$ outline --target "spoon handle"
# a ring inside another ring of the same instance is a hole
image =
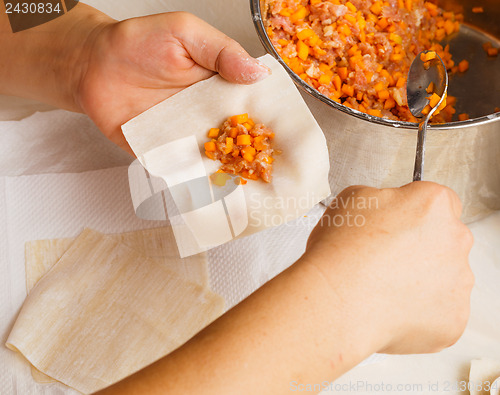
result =
[[[423,122],[419,123],[416,154],[413,177],[413,181],[421,181],[423,176],[424,165],[425,151],[425,142],[427,129],[427,125],[429,117],[426,117]]]

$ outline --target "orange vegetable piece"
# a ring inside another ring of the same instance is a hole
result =
[[[345,5],[351,12],[355,13],[357,12],[357,8],[349,1],[345,3]]]
[[[436,58],[436,52],[432,51],[428,51],[430,52],[423,53],[420,55],[420,59],[424,62],[427,62],[431,60]]]
[[[237,145],[243,146],[246,145],[251,145],[252,141],[252,139],[250,135],[246,135],[244,134],[242,135],[238,135],[237,138]]]
[[[354,87],[350,85],[346,84],[343,84],[341,89],[343,93],[347,95],[348,96],[354,96]]]
[[[305,28],[296,34],[297,38],[302,41],[307,39],[315,35],[315,32],[310,28]]]
[[[216,150],[216,146],[215,141],[211,140],[213,141],[206,142],[204,145],[205,151],[211,152],[215,152]]]
[[[347,67],[340,67],[336,69],[338,70],[337,71],[339,76],[342,80],[346,80],[348,75]]]
[[[466,60],[462,60],[458,65],[458,71],[463,72],[465,72],[469,67],[469,62]]]
[[[225,153],[228,154],[232,151],[234,146],[234,142],[233,138],[229,137],[226,137],[226,144]]]
[[[432,81],[428,84],[430,85],[426,88],[426,92],[430,94],[433,93],[434,89],[434,84]]]
[[[297,44],[297,55],[300,59],[305,60],[306,60],[309,55],[309,48],[303,41],[299,40]]]
[[[219,134],[220,130],[219,128],[211,128],[208,133],[208,138],[217,138]]]
[[[380,110],[374,109],[368,109],[367,112],[368,114],[373,116],[382,117],[382,112]]]
[[[429,99],[429,104],[431,108],[435,107],[438,103],[440,101],[441,97],[435,93],[433,93],[431,97]]]
[[[231,124],[234,128],[235,127],[239,124],[242,124],[248,121],[248,114],[247,113],[243,114],[237,115],[230,117]]]
[[[235,127],[234,127],[230,129],[229,136],[234,139],[235,138],[237,137],[238,133],[238,129]]]

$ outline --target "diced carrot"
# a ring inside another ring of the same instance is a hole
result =
[[[239,124],[243,124],[243,123],[247,122],[248,118],[248,114],[247,113],[243,114],[237,115],[230,117],[230,121],[232,126],[235,127]]]
[[[322,73],[327,73],[327,72],[331,73],[331,69],[332,67],[325,63],[320,63],[318,67],[319,67],[320,71],[324,72]]]
[[[265,144],[264,146],[263,142],[265,139],[265,137],[261,135],[254,138],[253,144],[255,148],[258,151],[262,151],[264,148],[265,150]]]
[[[428,105],[427,104],[421,112],[423,115],[427,115],[430,111],[431,109],[432,108]]]
[[[241,150],[241,152],[243,156],[248,155],[255,156],[256,154],[256,150],[255,148],[251,146],[247,146]]]
[[[348,0],[345,4],[345,5],[351,12],[355,13],[357,12],[357,8],[349,1]]]
[[[391,60],[397,62],[397,61],[401,61],[403,59],[403,55],[401,54],[392,54],[390,57]]]
[[[214,160],[215,160],[215,158],[214,153],[209,151],[205,151],[206,156],[211,159]]]
[[[458,65],[458,71],[463,72],[465,72],[469,67],[469,62],[466,60],[462,60]]]
[[[382,100],[387,100],[389,98],[390,94],[388,90],[386,89],[385,89],[378,92],[378,97]]]
[[[342,25],[338,26],[337,31],[345,36],[350,36],[352,33],[350,27],[345,24],[340,24]]]
[[[405,86],[406,84],[407,79],[404,77],[399,77],[396,83],[396,87],[399,88],[401,88]]]
[[[303,41],[299,40],[297,44],[297,55],[300,59],[305,60],[306,60],[309,54],[309,48]]]
[[[373,14],[378,15],[382,12],[381,1],[375,1],[370,7],[370,12],[371,10]]]
[[[246,123],[243,123],[243,125],[249,132],[252,128],[252,125],[248,122],[244,122]]]
[[[346,84],[343,84],[341,89],[343,93],[350,97],[354,96],[354,87],[350,85]]]
[[[344,17],[345,21],[346,20],[355,26],[357,22],[357,18],[354,15],[350,14],[345,14]]]
[[[394,99],[391,97],[389,97],[384,103],[384,109],[386,109],[387,110],[392,108],[395,107],[396,103]]]
[[[370,115],[380,117],[382,117],[383,116],[381,111],[376,109],[368,109],[367,112]]]
[[[436,106],[440,100],[441,98],[440,96],[435,93],[434,93],[430,96],[429,100],[429,104],[432,108]]]
[[[235,127],[234,127],[230,129],[229,136],[234,139],[235,138],[237,137],[238,133],[238,129]]]
[[[246,145],[250,145],[252,143],[252,139],[250,135],[242,134],[244,135],[238,135],[237,138],[237,145],[242,146]]]
[[[430,15],[433,16],[433,17],[438,15],[438,9],[437,5],[434,4],[430,2],[425,2],[424,5],[427,9]]]
[[[225,153],[228,154],[232,152],[234,146],[234,142],[233,138],[229,137],[226,137],[226,144]]]
[[[339,76],[342,80],[346,80],[348,75],[347,67],[340,67],[336,69]]]
[[[290,21],[295,24],[297,22],[302,19],[304,19],[308,14],[308,9],[302,6],[299,9],[299,10],[290,16]]]
[[[290,42],[289,40],[281,39],[278,40],[278,44],[279,44],[283,47],[288,45]]]
[[[207,134],[208,138],[217,138],[219,134],[220,130],[219,128],[211,128]]]
[[[377,27],[378,25],[380,29],[384,30],[389,24],[388,20],[387,19],[383,17],[384,18],[379,19],[378,23],[377,21]]]
[[[315,33],[312,29],[308,28],[305,28],[297,33],[296,35],[299,40],[305,40],[315,35]]]
[[[487,51],[488,56],[494,57],[498,55],[499,51],[499,50],[500,49],[496,48],[490,47],[492,48],[488,48]]]
[[[244,159],[248,162],[253,162],[254,158],[255,160],[254,156],[253,156],[249,154],[245,154],[243,155],[243,159]]]
[[[469,115],[466,113],[462,113],[458,115],[458,118],[460,121],[464,121],[469,119]]]
[[[482,13],[484,12],[484,8],[481,6],[476,6],[478,7],[473,7],[472,10],[473,13]]]
[[[216,150],[216,145],[214,140],[207,142],[204,145],[205,151],[211,152],[215,152]]]
[[[331,77],[325,74],[322,74],[318,80],[318,82],[321,84],[326,85],[330,84],[331,80]]]
[[[385,89],[385,85],[381,82],[378,82],[378,83],[374,85],[374,89],[378,92],[384,89]]]
[[[434,83],[431,81],[426,89],[426,92],[430,94],[434,92]]]
[[[423,62],[427,62],[431,60],[436,58],[436,52],[432,51],[427,51],[429,52],[423,53],[421,54],[420,58],[422,61]]]
[[[341,78],[339,75],[335,75],[333,78],[333,83],[337,91],[340,91],[342,83]]]

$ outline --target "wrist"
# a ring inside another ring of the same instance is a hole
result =
[[[54,56],[54,69],[60,78],[59,107],[78,112],[83,112],[78,99],[81,83],[85,76],[98,36],[106,29],[115,22],[113,19],[89,6],[81,4],[65,16],[72,16],[66,21],[63,20],[64,24],[61,28],[60,41],[56,49],[59,56]],[[74,11],[75,15],[71,15]]]
[[[367,287],[365,278],[357,272],[354,253],[338,248],[335,254],[324,254],[320,247],[306,252],[298,263],[317,277],[316,285],[321,283],[330,297],[332,320],[335,324],[333,329],[336,337],[343,339],[342,344],[349,344],[348,352],[352,359],[350,368],[354,366],[372,354],[379,352],[385,348],[390,340],[389,329],[385,318],[379,308],[380,306],[370,293],[370,288]]]

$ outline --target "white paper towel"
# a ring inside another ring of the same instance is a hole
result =
[[[471,225],[477,241],[471,257],[477,283],[474,293],[470,328],[462,341],[450,350],[434,355],[392,357],[382,363],[355,369],[340,379],[339,384],[366,380],[372,383],[420,382],[425,383],[438,380],[451,382],[467,378],[470,359],[485,357],[498,358],[500,345],[498,330],[500,323],[492,321],[500,295],[498,284],[498,274],[500,258],[499,238],[500,214]],[[114,149],[106,150],[95,141],[109,144],[86,117],[59,111],[46,114],[36,114],[32,122],[28,120],[16,123],[0,123],[0,224],[5,224],[7,220],[5,186],[7,180],[1,176],[55,172],[78,172],[128,164],[120,152]],[[193,12],[240,42],[252,55],[257,56],[264,54],[252,24],[247,0],[217,0],[210,1],[188,0],[85,0],[88,4],[93,5],[117,19],[167,11],[184,10]],[[9,258],[11,251],[8,237],[0,237],[0,330],[2,345],[22,301],[24,292],[24,265]],[[72,392],[55,385],[42,386],[33,384],[30,372],[23,361],[13,353],[0,346],[0,393],[8,395],[15,394],[58,395]],[[226,284],[232,296],[227,302],[233,304],[256,287],[259,282],[259,275],[249,276],[249,281],[242,284],[228,284],[228,278],[248,276],[248,265],[242,261],[235,260],[222,274],[218,268],[222,263],[218,254],[219,263],[212,267],[214,289]],[[48,106],[5,97],[0,99],[0,119],[17,119],[36,110],[48,110]],[[262,269],[272,275],[280,270],[280,254],[265,238],[263,244],[251,240],[252,245],[265,245],[271,257],[269,266]],[[235,250],[234,255],[242,252],[237,240],[226,246]],[[376,175],[376,165],[364,175],[366,180],[371,180]],[[350,172],[351,168],[345,164],[336,167],[338,172]],[[284,238],[279,241],[285,246],[295,245],[293,240]],[[324,119],[318,119],[322,126],[328,124],[328,114],[324,114]],[[0,236],[5,236],[5,226],[0,228]],[[449,395],[459,394],[459,392],[443,392]],[[391,159],[398,161],[400,153]],[[235,255],[242,260],[247,257]],[[271,234],[279,229],[270,229]],[[499,171],[492,166],[493,171]]]
[[[77,236],[85,225],[104,233],[116,233],[164,225],[160,222],[140,220],[134,213],[128,185],[128,166],[104,170],[67,174],[49,174],[0,178],[0,219],[5,226],[0,229],[1,256],[0,277],[1,300],[0,309],[0,332],[4,341],[26,296],[24,262],[24,245],[27,241],[41,239]],[[237,240],[215,249],[209,253],[209,268],[211,275],[211,288],[225,298],[228,309],[294,262],[303,253],[308,234],[322,214],[324,207],[317,205],[309,215],[296,221],[245,239]],[[0,349],[0,384],[7,394],[13,394],[23,388],[22,394],[36,393],[53,387],[42,387],[31,379],[27,366],[12,352],[7,351],[3,345]],[[56,385],[57,391],[62,389]]]

